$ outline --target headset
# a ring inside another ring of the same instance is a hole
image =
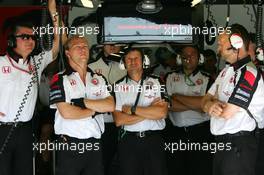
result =
[[[23,34],[25,35],[21,35],[20,37],[28,39],[31,37],[31,39],[35,41],[35,46],[32,52],[32,54],[34,54],[38,53],[40,46],[38,37],[35,35],[34,35],[33,39],[31,35]],[[14,34],[10,34],[8,37],[7,42],[8,47],[12,49],[16,48],[17,46],[16,36]]]
[[[226,50],[237,50],[243,47],[243,40],[240,34],[236,33],[232,33],[230,37],[229,38],[229,42],[230,40],[231,47]]]
[[[17,47],[16,40],[15,36],[14,35],[10,35],[8,38],[7,43],[8,47],[12,48],[16,48]]]
[[[143,69],[145,69],[149,68],[150,64],[150,60],[148,56],[149,55],[144,54],[141,50],[135,49],[141,53],[142,57],[143,61],[142,59]],[[124,63],[125,55],[131,50],[127,49],[129,50],[127,51],[123,54],[121,60],[120,58],[119,67],[121,70],[125,70],[126,68]]]
[[[244,31],[247,29],[242,28],[244,27],[238,24],[234,24],[230,26],[230,30],[231,32],[229,38],[229,40],[231,47],[226,50],[232,50],[237,51],[241,48],[242,48],[244,44],[244,39],[246,39],[247,37],[248,36],[243,36],[245,37],[243,40],[243,38],[242,34],[244,33],[245,35],[249,35],[247,31]],[[249,37],[248,40],[250,40]]]
[[[199,53],[198,64],[201,65],[205,62],[205,59],[203,54]],[[179,53],[178,55],[177,53],[176,60],[177,65],[182,65],[182,59]],[[194,46],[195,47],[191,46],[189,46],[194,48],[197,49],[198,53],[199,51],[198,47]]]
[[[145,69],[149,68],[150,64],[150,60],[148,56],[144,54],[143,61],[143,69]],[[125,67],[124,60],[123,62],[124,57],[120,60],[119,64],[119,68],[122,70],[123,70],[127,69]]]

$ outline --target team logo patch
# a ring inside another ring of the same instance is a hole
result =
[[[71,86],[77,85],[76,84],[76,80],[72,79],[70,81]]]
[[[229,83],[234,83],[234,77],[232,77],[229,81]]]
[[[199,85],[203,84],[203,80],[201,79],[197,79],[196,82],[197,85]]]
[[[178,75],[172,79],[174,80],[172,81],[176,82],[180,81],[180,78]]]
[[[224,91],[223,94],[228,97],[232,96],[231,95],[228,91]]]
[[[224,77],[226,73],[226,70],[222,72],[221,77]]]
[[[96,96],[101,96],[102,94],[102,90],[101,90],[99,91],[98,91],[94,93],[92,94]]]
[[[121,85],[122,92],[128,92],[129,90],[129,85]]]
[[[29,65],[29,72],[32,73],[35,71],[35,67],[33,65]]]
[[[102,74],[102,69],[95,69],[95,72],[98,74]]]
[[[147,81],[146,84],[146,90],[152,89],[154,84],[152,81]]]
[[[97,85],[98,85],[99,81],[97,78],[93,78],[91,81],[92,84]]]
[[[3,66],[2,69],[2,71],[4,74],[11,73],[11,67],[9,66]]]

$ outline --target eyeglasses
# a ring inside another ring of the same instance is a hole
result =
[[[35,41],[36,41],[36,36],[34,35],[24,34],[20,34],[22,35],[15,35],[16,38],[21,38],[23,40],[29,40],[30,38]]]

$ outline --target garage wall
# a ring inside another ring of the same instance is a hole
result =
[[[255,33],[254,23],[250,21],[250,17],[251,16],[247,15],[247,10],[242,6],[244,5],[231,5],[230,19],[230,23],[228,24],[237,23],[238,23],[246,27],[249,32],[253,32]],[[225,25],[226,20],[227,6],[225,5],[213,5],[211,8],[211,10],[217,24],[220,26],[224,27]],[[215,44],[212,46],[207,46],[205,43],[205,48],[212,48],[216,49],[216,41]],[[206,21],[207,15],[207,8],[204,8],[204,18]],[[252,6],[251,5],[247,5],[247,6],[250,10],[249,13],[253,14]],[[253,16],[254,21],[255,20],[255,16]],[[263,34],[264,32],[264,27],[263,29]]]
[[[244,5],[231,5],[230,8],[231,9],[230,14],[230,23],[228,24],[237,23],[238,23],[246,27],[249,32],[255,33],[254,22],[253,23],[250,19],[250,15],[247,15],[247,9],[242,6]],[[213,5],[211,8],[212,13],[216,22],[219,26],[224,27],[226,22],[227,6],[228,5]],[[209,48],[216,51],[217,47],[217,42],[215,42],[214,45],[210,46],[206,45],[206,42],[204,46],[205,49]],[[246,5],[250,10],[249,9],[249,13],[254,15],[254,13],[251,5]],[[204,5],[204,20],[206,20],[207,16],[207,7],[206,9]],[[222,63],[221,61],[221,67],[225,66],[224,65],[223,61]],[[254,21],[255,20],[255,16],[253,16]],[[263,29],[263,34],[264,32],[264,27]]]
[[[71,25],[74,19],[79,16],[88,16],[86,15],[90,14],[94,12],[94,9],[82,8],[77,7],[73,7],[72,10],[69,11],[69,25]],[[96,32],[91,32],[94,34],[91,34],[85,35],[89,42],[90,42],[89,46],[91,47],[92,45],[97,43],[97,38],[95,34],[94,33]],[[89,28],[87,27],[92,28],[94,29],[96,26],[96,24],[93,23],[89,24],[88,24],[82,27]]]

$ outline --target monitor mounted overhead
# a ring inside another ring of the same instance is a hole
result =
[[[136,11],[136,5],[132,6],[120,6],[116,8],[109,10],[102,9],[101,18],[101,33],[100,42],[103,43],[155,43],[168,42],[189,44],[193,42],[192,28],[191,15],[191,8],[186,6],[187,7],[169,7],[164,6],[163,10],[156,14],[143,14]]]

